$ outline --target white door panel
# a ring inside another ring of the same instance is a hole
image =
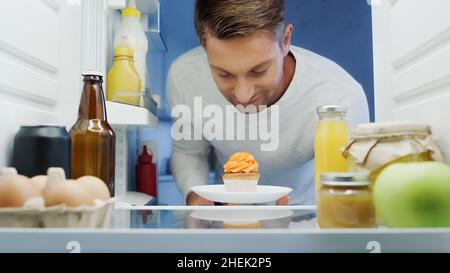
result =
[[[416,58],[420,58],[422,55],[427,53],[429,49],[441,43],[442,35],[447,34],[450,27],[450,20],[448,20],[450,8],[450,1],[446,0],[400,0],[398,1],[391,1],[390,18],[391,25],[390,32],[390,37],[392,49],[392,59],[394,67],[398,67],[407,64],[408,61],[412,61]]]
[[[17,1],[8,1],[2,9],[2,15],[0,18],[0,39],[0,75],[8,75],[8,77],[1,77],[0,84],[4,89],[20,90],[19,95],[23,95],[34,96],[41,99],[46,99],[54,101],[56,95],[57,89],[59,46],[60,9],[53,8],[44,1],[28,0],[21,0]]]
[[[10,164],[13,137],[20,125],[28,124],[33,125],[49,123],[67,125],[76,118],[76,109],[79,100],[80,84],[80,48],[81,10],[79,1],[73,0],[62,1],[54,0],[16,0],[2,2],[2,16],[0,16],[0,122],[1,126],[0,139],[0,167]]]
[[[450,135],[450,125],[447,117],[450,117],[450,15],[450,0],[380,0],[372,8],[374,54],[375,108],[377,121],[402,120],[422,121],[431,124],[436,135],[440,137],[440,145],[444,152],[446,159],[450,159],[450,146],[447,140]]]
[[[42,66],[54,72],[58,69],[58,55],[53,53],[58,52],[59,40],[58,33],[61,9],[56,9],[47,3],[49,1],[25,0],[3,1],[1,21],[2,26],[0,29],[0,41],[5,44],[13,48],[22,54],[26,55],[26,58],[33,58],[36,62],[41,62]]]

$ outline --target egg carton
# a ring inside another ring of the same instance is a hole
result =
[[[64,204],[50,207],[45,207],[45,203],[43,197],[36,197],[28,200],[23,207],[17,208],[0,208],[0,227],[36,228],[104,228],[108,226],[110,221],[115,200],[114,197],[105,201],[96,199],[93,206],[68,207]]]

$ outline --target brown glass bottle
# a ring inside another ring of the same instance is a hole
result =
[[[115,133],[107,121],[106,109],[102,86],[102,77],[97,75],[84,75],[84,84],[81,97],[78,114],[78,119],[70,131],[71,143],[71,176],[73,180],[85,175],[90,175],[98,177],[106,183],[112,196],[114,196],[115,155]]]

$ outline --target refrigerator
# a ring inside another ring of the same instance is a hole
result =
[[[6,95],[1,99],[3,128],[1,133],[2,150],[1,166],[10,165],[14,134],[18,131],[20,125],[54,124],[64,126],[69,130],[76,120],[82,87],[81,71],[91,70],[101,72],[104,77],[103,91],[106,92],[106,76],[113,59],[113,40],[120,24],[120,10],[126,7],[127,1],[15,1],[4,2],[4,9],[9,11],[2,19],[1,37],[2,57],[2,95]],[[134,178],[134,170],[138,155],[142,152],[142,147],[145,143],[153,154],[154,162],[157,165],[157,144],[151,139],[152,131],[157,129],[158,123],[156,101],[158,97],[152,96],[154,108],[135,107],[119,103],[106,101],[107,117],[116,134],[116,168],[115,172],[116,196],[124,201],[139,204],[151,202],[154,198],[135,192]],[[159,31],[159,1],[151,1],[138,1],[138,9],[142,9],[141,23],[148,37],[151,50],[165,50]]]
[[[121,202],[139,206],[129,209],[121,208],[114,212],[115,229],[105,231],[98,239],[98,244],[87,243],[101,231],[84,231],[65,229],[50,230],[48,234],[39,230],[9,229],[0,228],[0,236],[7,244],[0,244],[0,251],[53,251],[68,252],[73,250],[94,251],[155,251],[159,250],[185,252],[194,249],[200,251],[293,251],[318,252],[323,251],[381,252],[450,251],[450,229],[420,229],[320,230],[310,226],[288,226],[265,230],[229,232],[212,228],[189,231],[184,224],[186,215],[191,209],[184,207],[160,208],[143,206],[153,199],[148,196],[135,193],[134,172],[137,157],[143,144],[148,144],[156,155],[158,148],[152,138],[159,122],[156,111],[107,101],[106,106],[108,119],[116,134],[116,197]],[[0,166],[7,166],[11,160],[12,140],[20,125],[51,123],[63,125],[69,130],[75,121],[82,87],[81,70],[97,70],[107,74],[113,58],[113,40],[120,21],[120,10],[126,7],[126,0],[16,0],[3,2],[0,23]],[[435,135],[439,136],[439,144],[447,164],[450,153],[450,126],[446,118],[450,113],[450,16],[450,2],[446,0],[366,0],[372,11],[372,23],[375,121],[418,121],[430,124]],[[148,39],[150,51],[164,52],[166,48],[161,33],[160,0],[135,0],[142,14],[141,23]],[[290,209],[300,222],[313,216],[313,207],[294,206]],[[55,240],[44,249],[33,246],[31,239],[46,241],[50,233]],[[154,211],[154,222],[145,222],[139,213],[146,210]],[[216,236],[216,245],[195,245],[195,240],[208,240]],[[158,96],[152,97],[162,108]],[[148,63],[148,69],[158,69]],[[29,235],[30,240],[18,240]]]

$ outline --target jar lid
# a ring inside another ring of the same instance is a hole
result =
[[[317,108],[317,112],[318,114],[333,113],[346,113],[347,111],[347,107],[338,105],[328,105],[324,106],[321,106]]]
[[[415,135],[421,135],[426,136],[431,134],[431,128],[428,124],[411,122],[383,122],[381,123],[372,123],[360,124],[354,127],[352,134],[352,138],[382,137],[396,136]]]
[[[368,174],[366,173],[322,173],[320,176],[320,181],[322,185],[331,186],[367,186],[370,184]]]

